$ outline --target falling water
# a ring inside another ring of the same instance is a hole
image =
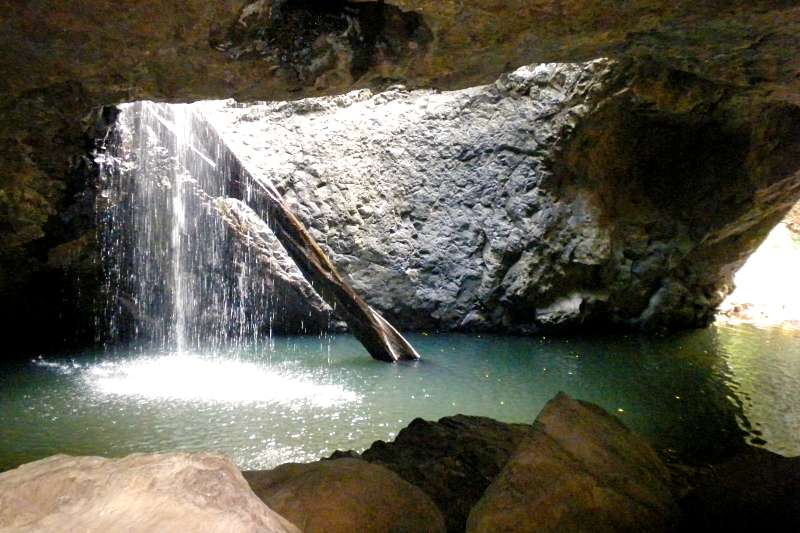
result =
[[[99,208],[101,234],[100,238],[106,274],[105,283],[106,307],[99,321],[104,330],[104,339],[113,343],[125,340],[167,351],[218,350],[231,343],[258,340],[269,334],[276,294],[267,277],[256,273],[262,267],[250,251],[231,238],[229,227],[225,225],[226,188],[230,175],[228,159],[198,111],[198,104],[170,105],[145,102],[123,105],[116,127],[99,159],[103,167]],[[236,205],[237,210],[246,211],[244,206]]]
[[[173,109],[174,125],[176,136],[176,167],[173,172],[174,180],[171,187],[172,228],[171,233],[171,244],[173,253],[172,268],[172,278],[175,315],[174,326],[174,334],[176,350],[179,354],[184,352],[186,342],[185,335],[186,308],[190,305],[184,281],[182,238],[186,231],[186,216],[183,199],[183,184],[189,176],[183,172],[187,165],[184,156],[186,146],[192,139],[184,134],[192,129],[187,128],[185,106]]]

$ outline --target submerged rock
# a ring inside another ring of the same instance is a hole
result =
[[[421,488],[436,503],[443,514],[449,532],[463,531],[469,511],[503,467],[522,440],[531,434],[531,426],[523,424],[509,424],[482,417],[457,415],[443,418],[436,422],[415,419],[399,433],[393,442],[377,441],[361,455],[364,460],[387,467],[409,482]]]
[[[300,533],[296,527],[264,505],[252,492],[241,474],[229,460],[219,456],[198,454],[165,454],[161,455],[134,455],[121,459],[106,459],[98,457],[74,457],[59,455],[24,465],[0,475],[0,531],[10,533],[32,531],[102,533],[113,531],[180,533],[196,531],[210,532]]]
[[[656,453],[645,440],[629,430],[617,419],[595,405],[575,400],[561,393],[546,405],[537,418],[532,436],[525,440],[471,512],[467,524],[469,533],[590,531],[595,533],[629,531],[666,531],[676,523],[678,511],[672,495],[669,472]]]
[[[444,532],[444,521],[440,512],[427,495],[386,468],[356,459],[343,458],[307,464],[286,464],[269,471],[245,472],[245,476],[255,493],[268,505],[296,524],[306,533],[421,533],[426,532],[435,533]]]

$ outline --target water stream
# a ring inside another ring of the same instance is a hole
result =
[[[205,151],[221,148],[209,143],[209,128],[198,116],[200,104],[171,105],[139,102],[122,106],[116,129],[100,159],[103,165],[100,217],[102,255],[106,274],[105,285],[106,306],[97,323],[103,339],[110,347],[126,341],[142,349],[169,350],[179,353],[208,347],[222,348],[269,339],[272,320],[276,314],[278,294],[250,249],[239,245],[223,220],[230,170],[223,155]]]

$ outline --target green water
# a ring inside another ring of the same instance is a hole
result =
[[[0,470],[56,453],[120,456],[135,452],[188,450],[221,452],[230,456],[243,468],[267,468],[283,462],[312,460],[338,449],[363,449],[377,439],[390,439],[415,417],[433,419],[457,413],[487,416],[510,422],[531,422],[546,401],[560,390],[604,406],[630,426],[685,461],[702,462],[722,457],[749,441],[785,455],[800,455],[800,332],[787,330],[721,326],[667,338],[649,338],[640,336],[558,339],[455,335],[410,335],[425,360],[417,363],[390,365],[371,360],[357,342],[345,334],[334,338],[294,337],[275,339],[272,347],[261,346],[226,354],[85,353],[0,367]]]

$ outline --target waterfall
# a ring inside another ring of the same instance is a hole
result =
[[[251,251],[234,243],[220,213],[224,206],[228,170],[221,148],[210,141],[208,125],[198,115],[197,104],[166,105],[149,102],[122,105],[117,125],[98,160],[102,166],[98,210],[101,248],[105,272],[105,305],[99,320],[104,340],[115,343],[125,340],[166,351],[220,350],[225,345],[255,341],[270,336],[276,292],[257,271],[261,267]]]

